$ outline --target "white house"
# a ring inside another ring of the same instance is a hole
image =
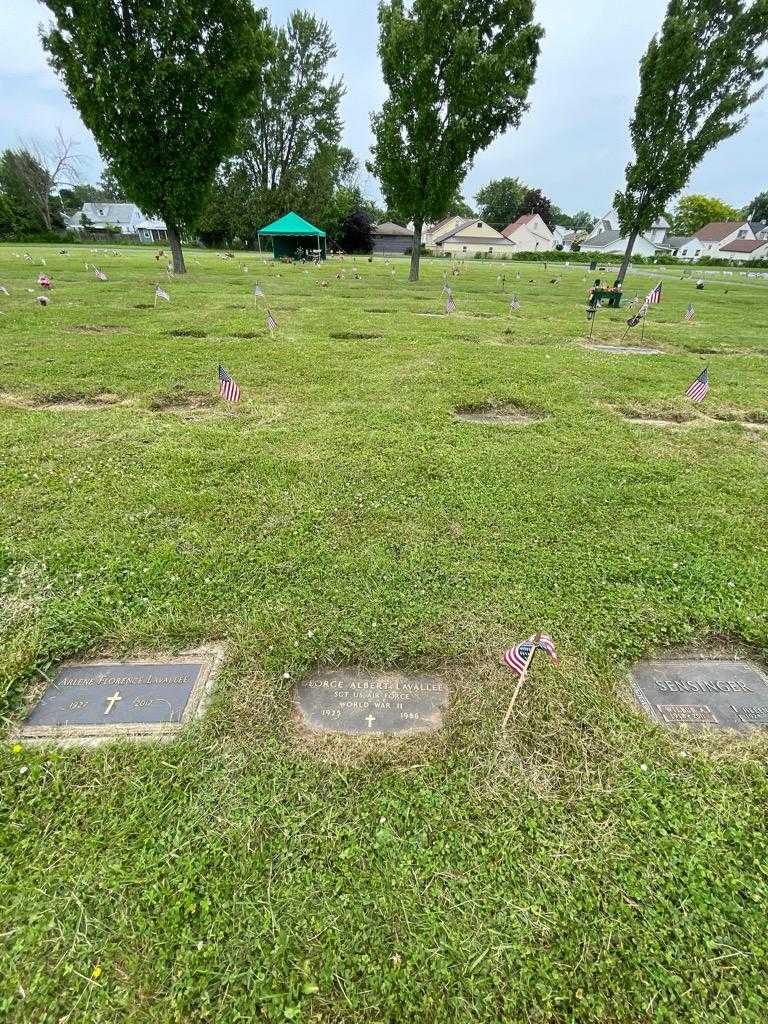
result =
[[[552,251],[555,246],[555,237],[539,214],[526,214],[521,216],[502,230],[502,234],[513,245],[516,252],[531,252]]]
[[[560,245],[565,247],[566,241],[566,237],[572,234],[572,230],[562,225],[555,224],[552,230],[553,242],[555,246]]]
[[[611,209],[608,213],[598,220],[592,230],[581,244],[582,250],[601,249],[606,245],[615,243],[621,238],[619,218],[615,209]],[[642,239],[656,247],[669,248],[664,244],[669,228],[669,222],[663,217],[659,217],[649,229],[643,232]],[[644,247],[639,237],[633,251],[641,255],[654,255],[656,250],[647,252],[647,245]],[[623,236],[625,244],[620,248],[605,249],[605,251],[625,252],[627,236]],[[601,245],[593,246],[589,243],[601,236]],[[615,238],[611,241],[607,241],[605,236],[609,233],[615,233]]]
[[[722,248],[737,240],[755,240],[755,234],[749,223],[745,222],[712,222],[699,229],[691,239],[678,250],[678,258],[688,260],[695,260],[705,256],[716,258],[731,258],[727,255],[719,255]]]
[[[620,230],[608,229],[597,233],[593,231],[588,238],[584,239],[580,244],[581,251],[592,251],[598,254],[625,254],[628,242],[628,236],[621,234]],[[639,235],[636,240],[633,249],[633,255],[648,256],[655,256],[661,247],[643,235]]]
[[[75,230],[89,230],[136,237],[142,242],[166,241],[167,237],[166,225],[162,220],[149,218],[133,203],[105,203],[91,202],[84,204],[81,211],[71,217],[71,228]]]
[[[721,246],[718,252],[718,258],[733,260],[737,262],[745,262],[768,258],[768,238],[746,239],[736,239]]]
[[[514,251],[512,243],[487,223],[477,218],[465,219],[452,217],[447,219],[443,226],[438,225],[430,231],[430,241],[425,243],[438,254],[449,254],[453,256],[474,256],[477,252],[493,256]]]

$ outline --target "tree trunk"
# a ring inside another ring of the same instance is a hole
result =
[[[634,245],[639,233],[638,229],[633,229],[629,236],[626,249],[617,279],[617,284],[622,285],[628,269]]]
[[[178,230],[176,226],[169,223],[167,225],[167,235],[170,246],[173,259],[174,274],[182,274],[186,273],[186,269]]]
[[[411,282],[415,282],[419,280],[419,274],[420,252],[423,222],[415,222],[414,227],[413,243],[411,257],[409,280]]]

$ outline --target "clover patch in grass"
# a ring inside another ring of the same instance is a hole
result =
[[[489,425],[506,426],[527,426],[550,418],[550,414],[539,410],[524,406],[514,402],[491,402],[466,404],[457,407],[454,414],[455,418],[463,422]]]

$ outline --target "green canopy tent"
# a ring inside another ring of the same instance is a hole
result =
[[[326,233],[305,220],[294,212],[290,212],[278,220],[259,230],[258,235],[260,252],[260,241],[262,236],[268,236],[273,238],[273,252],[276,259],[295,256],[297,249],[302,248],[312,252],[324,259],[326,258]],[[322,251],[320,244],[322,238]]]

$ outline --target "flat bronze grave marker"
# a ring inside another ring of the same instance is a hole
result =
[[[179,732],[202,708],[202,698],[210,691],[218,658],[205,653],[160,661],[145,660],[114,662],[72,663],[61,666],[43,693],[22,722],[16,734],[21,738],[98,742],[124,736],[131,738],[172,735]]]
[[[426,675],[408,676],[397,673],[375,673],[357,670],[341,670],[316,673],[297,685],[294,698],[297,709],[305,724],[314,730],[355,735],[395,734],[435,730],[441,727],[449,696],[448,687],[435,677]]]
[[[654,720],[667,726],[686,725],[698,728],[705,726],[742,732],[768,727],[768,679],[762,670],[750,662],[724,659],[674,659],[640,663],[631,671],[632,683],[636,698],[646,713]]]

